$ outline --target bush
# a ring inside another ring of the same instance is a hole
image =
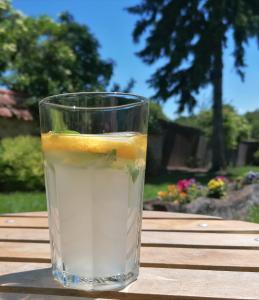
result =
[[[14,138],[5,138],[1,140],[0,145],[0,183],[3,188],[7,190],[38,190],[44,188],[43,163],[42,154],[41,150],[40,139],[36,137],[26,136],[19,136]]]
[[[254,154],[254,161],[256,165],[259,165],[259,148]]]
[[[149,105],[149,121],[148,128],[149,134],[159,134],[161,133],[163,129],[161,124],[161,120],[167,120],[167,118],[163,112],[162,108],[159,104],[154,102],[150,102]]]

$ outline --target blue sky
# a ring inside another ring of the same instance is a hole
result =
[[[127,13],[124,8],[130,6],[137,4],[138,0],[54,0],[50,1],[44,0],[13,0],[13,4],[15,8],[20,10],[27,15],[36,16],[43,14],[56,18],[59,12],[66,10],[70,11],[74,16],[78,22],[86,24],[101,44],[100,54],[103,58],[115,60],[116,65],[112,82],[119,82],[123,87],[132,76],[137,82],[132,92],[148,97],[152,95],[154,91],[147,85],[146,81],[155,70],[155,66],[146,66],[134,53],[141,49],[141,45],[137,45],[133,43],[131,35],[137,18]],[[259,51],[256,41],[251,41],[246,48],[246,78],[244,84],[236,74],[233,67],[233,60],[231,54],[233,50],[229,41],[229,46],[224,55],[224,85],[223,94],[225,102],[233,104],[238,110],[241,113],[259,108]],[[211,103],[211,90],[208,88],[200,92],[198,109],[201,107],[209,107]],[[171,118],[176,116],[175,112],[177,108],[176,102],[172,99],[162,106],[167,116]]]

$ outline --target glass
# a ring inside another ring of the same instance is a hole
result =
[[[116,93],[76,93],[53,96],[42,100],[39,105],[40,113],[42,147],[44,155],[44,161],[46,190],[48,205],[52,267],[54,277],[64,285],[68,287],[92,290],[109,290],[122,288],[137,278],[139,270],[140,241],[144,179],[147,141],[148,107],[148,101],[142,97],[130,94]]]

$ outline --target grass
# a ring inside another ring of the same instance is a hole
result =
[[[5,213],[31,211],[39,211],[46,210],[46,206],[45,193],[41,192],[15,192],[11,193],[0,193],[0,213]],[[162,190],[166,190],[168,184],[176,183],[179,179],[190,178],[194,178],[202,184],[205,184],[216,175],[212,173],[195,173],[175,171],[176,172],[171,172],[155,178],[148,179],[145,185],[144,194],[144,200],[153,199],[156,197],[158,191]],[[259,167],[251,166],[246,166],[244,167],[239,167],[229,168],[227,171],[227,177],[233,179],[243,175],[251,170],[259,173]],[[259,206],[252,209],[249,218],[250,221],[259,223]]]
[[[36,211],[42,211],[47,209],[46,206],[45,193],[41,192],[14,192],[12,193],[0,193],[0,213],[13,213],[17,212]]]
[[[250,171],[257,172],[259,173],[259,166],[243,166],[241,167],[232,167],[228,168],[227,173],[227,175],[228,177],[233,179],[237,177],[242,176]]]
[[[209,173],[200,173],[186,172],[176,171],[174,172],[170,172],[162,176],[161,176],[147,180],[145,187],[144,194],[144,200],[150,199],[154,199],[156,196],[158,191],[167,189],[167,185],[176,183],[179,179],[194,178],[202,184],[207,184],[209,180],[216,176],[216,174],[208,172]],[[251,170],[255,172],[259,172],[259,166],[245,166],[243,167],[231,167],[227,169],[226,176],[230,179],[234,179],[244,175]]]
[[[259,206],[254,206],[251,210],[248,217],[248,221],[255,223],[259,223]]]

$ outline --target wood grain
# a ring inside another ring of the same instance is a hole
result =
[[[259,233],[259,224],[249,223],[250,222],[236,221],[217,220],[211,219],[212,220],[181,219],[143,219],[142,230],[145,231],[161,231],[184,232],[200,232],[215,233],[219,232],[232,233]],[[48,229],[48,219],[44,217],[32,217],[34,218],[24,217],[10,216],[8,217],[0,217],[0,228],[23,228]]]
[[[179,213],[169,212],[149,211],[143,211],[143,218],[152,219],[202,219],[206,219],[204,220],[211,219],[221,219],[220,217],[203,215],[195,214],[189,214]],[[0,216],[9,216],[14,217],[12,216],[21,217],[47,217],[48,215],[46,211],[41,211],[39,212],[32,212],[12,213],[13,214],[8,213],[4,214],[0,214]]]
[[[37,212],[29,212],[13,213],[8,213],[0,214],[0,216],[15,217],[13,216],[19,217],[23,217],[21,218],[27,217],[31,218],[36,217],[46,217],[44,218],[48,217],[48,215],[47,211],[37,211],[39,212],[35,211]]]
[[[214,233],[199,233],[177,232],[158,232],[144,231],[141,236],[141,240],[142,246],[163,247],[193,248],[222,249],[259,249],[259,234],[236,234]]]
[[[11,293],[0,293],[0,299],[3,300],[78,300],[82,299],[87,300],[106,300],[103,298],[88,298],[82,297],[64,296],[56,296],[46,295],[42,295],[36,294],[38,295],[33,294]]]
[[[259,249],[259,234],[242,234],[208,233],[204,233],[172,232],[158,232],[144,231],[141,236],[142,246],[163,247],[172,247],[189,248],[226,249],[224,248],[233,249]],[[0,228],[0,242],[18,242],[49,243],[49,233],[48,229],[32,229],[28,228],[24,229],[16,228]]]
[[[259,224],[255,224],[253,223],[240,221],[220,220],[180,220],[182,219],[176,220],[161,220],[163,219],[156,220],[143,220],[142,226],[142,230],[149,231],[161,231],[184,232],[202,232],[215,233],[219,232],[232,233],[259,233]]]
[[[168,248],[146,247],[141,247],[141,266],[150,267],[170,268],[193,269],[223,270],[234,271],[245,271],[254,272],[259,271],[259,250],[253,250],[210,249],[182,248]],[[0,261],[21,262],[31,262],[50,263],[50,248],[48,244],[43,244],[39,243],[35,244],[29,243],[6,243],[0,242]]]
[[[191,219],[204,220],[217,219],[221,219],[220,217],[203,215],[195,214],[190,214],[178,213],[168,212],[150,211],[143,211],[143,219],[181,219],[186,220]]]
[[[65,289],[53,279],[51,274],[50,265],[40,264],[28,264],[4,262],[0,264],[0,292],[41,294],[42,295],[53,295],[82,296],[95,298],[122,299],[150,300],[159,299],[242,299],[259,299],[259,273],[245,272],[233,272],[198,270],[170,269],[152,268],[141,268],[138,280],[123,290],[118,292],[114,291],[106,292],[91,292],[66,288]]]
[[[74,300],[79,298],[104,299],[149,300],[161,299],[200,300],[227,299],[259,299],[259,225],[240,221],[227,221],[203,216],[156,212],[144,212],[141,255],[141,264],[140,275],[137,281],[121,291],[99,292],[94,293],[80,290],[64,288],[52,279],[50,267],[50,255],[48,225],[46,212],[39,212],[31,215],[27,213],[20,215],[6,215],[0,217],[0,299],[12,300],[25,299],[59,300],[63,299]]]
[[[146,247],[141,247],[141,265],[146,267],[167,268],[195,269],[208,270],[242,271],[257,272],[259,271],[259,250],[244,250],[236,249],[238,250],[226,249],[209,249],[187,248],[168,248]]]
[[[4,216],[6,217],[1,216],[3,217],[0,217],[0,228],[37,228],[41,229],[48,228],[48,218],[42,217],[35,217],[31,218],[27,217],[8,216],[10,217]]]
[[[0,228],[0,241],[3,242],[7,242],[14,241],[18,242],[19,241],[24,242],[45,243],[49,243],[49,231],[48,229],[44,229],[16,228]]]

